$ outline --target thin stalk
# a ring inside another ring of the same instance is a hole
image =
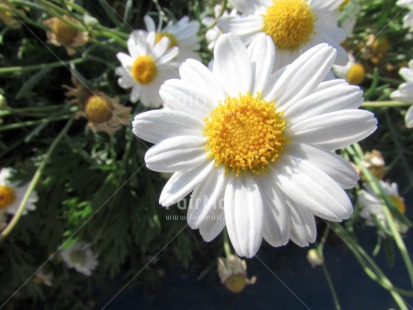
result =
[[[29,121],[11,124],[3,126],[0,127],[0,132],[4,131],[17,129],[25,127],[38,125],[40,124],[47,123],[53,121],[57,121],[67,119],[69,118],[68,114],[63,116],[46,119],[44,119],[33,121]]]
[[[36,171],[22,200],[19,206],[17,211],[9,223],[0,234],[0,241],[5,239],[15,227],[19,220],[30,197],[31,194],[35,188],[51,155],[58,144],[67,132],[75,118],[71,118],[66,124],[65,126],[49,148],[42,162]]]
[[[361,107],[366,108],[384,108],[399,107],[404,107],[413,105],[410,103],[408,103],[396,101],[366,101],[362,103]]]
[[[62,66],[67,66],[71,64],[76,64],[81,63],[87,60],[83,58],[79,58],[77,59],[66,61],[60,61],[52,63],[45,64],[41,64],[25,66],[20,66],[8,67],[0,68],[0,74],[10,73],[17,72],[23,72],[30,71],[39,70],[47,68],[54,68]]]
[[[322,268],[326,279],[332,296],[333,298],[336,310],[341,310],[341,308],[336,291],[332,280],[328,270],[325,264],[326,263],[322,264]]]
[[[224,248],[224,253],[225,251],[226,258],[230,258],[228,257],[232,256],[231,250],[230,248],[228,235],[226,230],[225,229],[223,236],[224,240],[223,244]]]

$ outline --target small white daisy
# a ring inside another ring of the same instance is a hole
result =
[[[365,70],[363,65],[359,63],[357,63],[354,57],[354,56],[349,53],[348,54],[348,61],[346,65],[345,66],[335,65],[333,67],[333,71],[336,77],[344,79],[351,84],[355,85],[359,85],[364,80],[365,76]]]
[[[215,46],[216,42],[219,37],[219,36],[223,34],[216,24],[215,26],[208,30],[207,31],[205,36],[208,43],[208,49],[213,50]],[[207,16],[202,19],[202,23],[207,27],[210,27],[214,22],[216,18],[218,18],[222,10],[222,6],[221,4],[217,4],[214,8],[214,14],[215,18]],[[227,9],[224,11],[221,17],[231,16],[235,16],[238,14],[237,13],[236,9],[232,9],[229,13]]]
[[[20,205],[29,186],[29,183],[22,185],[18,184],[20,183],[10,181],[10,177],[13,172],[13,168],[3,168],[0,172],[0,212],[8,213],[13,215],[17,212]],[[37,193],[33,190],[29,198],[22,214],[25,215],[30,211],[36,210],[35,202],[36,203],[38,199]]]
[[[404,28],[409,29],[410,32],[413,32],[413,0],[398,0],[396,3],[396,5],[409,9],[409,12],[404,16],[403,20],[403,24]]]
[[[400,85],[396,91],[392,92],[390,96],[392,100],[396,100],[408,103],[412,103],[412,105],[407,111],[405,117],[405,123],[407,128],[413,128],[413,58],[409,63],[409,68],[400,68],[399,74],[403,77],[406,82]]]
[[[189,17],[185,16],[175,23],[171,21],[162,29],[162,19],[160,23],[157,28],[153,19],[148,15],[144,16],[144,21],[148,32],[152,32],[156,34],[156,42],[158,42],[164,37],[169,38],[170,42],[170,46],[174,47],[175,46],[179,47],[178,60],[181,62],[189,58],[199,59],[198,51],[200,47],[199,40],[197,34],[200,26],[198,21],[189,21]]]
[[[365,190],[360,190],[359,201],[360,205],[364,208],[360,211],[360,216],[365,219],[368,226],[376,226],[374,216],[378,222],[383,226],[387,228],[388,226],[387,222],[382,205],[379,198],[368,183],[363,183]],[[380,181],[381,186],[384,190],[390,197],[400,212],[400,213],[405,214],[406,208],[403,198],[399,195],[398,187],[396,183],[389,183],[384,181]],[[394,218],[395,223],[398,227],[399,231],[404,233],[408,231],[408,227]]]
[[[225,33],[232,33],[240,36],[244,43],[248,45],[258,34],[265,33],[271,37],[277,48],[276,62],[283,66],[290,63],[305,51],[314,46],[321,43],[327,43],[336,48],[338,52],[336,60],[336,64],[345,65],[347,61],[346,51],[340,45],[346,38],[346,34],[338,25],[339,7],[343,1],[338,0],[252,0],[248,1],[242,0],[231,0],[232,5],[239,11],[243,13],[241,16],[231,16],[221,18],[218,22],[218,27]]]
[[[127,43],[130,55],[123,53],[118,53],[117,57],[123,66],[116,68],[116,72],[120,77],[117,82],[124,89],[132,88],[131,97],[131,101],[136,103],[139,98],[143,105],[150,107],[158,107],[162,105],[162,101],[159,95],[160,86],[167,80],[177,76],[177,67],[179,64],[174,61],[179,52],[178,47],[170,47],[170,41],[168,37],[164,37],[158,42],[156,42],[156,35],[154,32],[146,33],[148,32],[138,30],[131,33]]]
[[[62,250],[60,253],[61,258],[63,259],[69,268],[74,268],[78,272],[83,274],[89,277],[98,264],[96,255],[94,255],[88,244],[79,243],[75,243],[72,247]]]
[[[175,172],[164,187],[160,197],[160,205],[171,206],[192,192],[187,219],[191,228],[199,229],[205,241],[212,241],[226,225],[233,247],[239,256],[253,257],[258,250],[263,238],[272,246],[282,246],[290,240],[301,246],[306,246],[316,238],[316,227],[314,215],[333,221],[347,220],[352,212],[352,204],[344,190],[357,184],[358,176],[350,164],[332,151],[354,143],[370,135],[376,128],[377,121],[372,113],[357,109],[363,101],[361,89],[342,80],[322,82],[334,63],[336,52],[332,47],[322,44],[310,49],[291,64],[272,73],[275,54],[274,44],[269,36],[259,35],[247,49],[237,36],[228,33],[218,39],[215,49],[215,61],[212,72],[199,61],[187,60],[180,68],[180,79],[169,80],[162,87],[160,93],[168,109],[145,112],[136,116],[133,122],[133,131],[138,137],[155,144],[146,154],[145,161],[148,168],[160,172]]]

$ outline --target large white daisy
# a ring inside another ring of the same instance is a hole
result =
[[[316,238],[315,215],[331,221],[340,221],[349,217],[352,212],[352,204],[344,190],[354,186],[359,177],[351,165],[332,151],[359,141],[374,132],[377,122],[372,113],[357,109],[363,101],[360,89],[341,80],[322,82],[334,63],[336,51],[326,44],[319,45],[306,52],[290,65],[272,73],[275,54],[274,44],[269,36],[259,35],[247,49],[239,38],[229,33],[220,37],[215,48],[215,63],[212,71],[196,60],[187,60],[180,68],[180,79],[170,80],[163,85],[160,93],[168,109],[147,112],[137,115],[133,122],[133,131],[138,137],[155,144],[146,154],[145,159],[148,169],[160,172],[175,172],[165,186],[160,197],[160,205],[171,206],[193,191],[190,201],[187,219],[191,228],[199,229],[205,241],[212,241],[226,225],[233,247],[239,256],[251,257],[255,255],[263,238],[273,246],[285,245],[290,239],[300,246],[306,246]]]
[[[24,184],[20,184],[16,182],[11,181],[10,178],[13,172],[13,168],[3,168],[0,172],[0,212],[3,213],[15,214],[17,212],[20,205],[29,186],[29,183]],[[37,194],[34,190],[30,195],[26,205],[22,214],[25,215],[30,211],[32,211],[36,209],[35,203],[37,202],[38,198]]]
[[[148,32],[154,32],[156,35],[156,42],[158,42],[164,37],[168,37],[170,40],[170,45],[179,47],[179,51],[178,58],[181,62],[189,58],[199,59],[198,51],[200,47],[199,40],[197,33],[199,30],[200,25],[198,21],[189,21],[189,17],[185,16],[175,23],[171,21],[162,29],[162,19],[157,28],[154,21],[149,15],[144,16],[144,21]]]
[[[345,40],[346,36],[345,32],[338,26],[338,17],[339,7],[343,1],[341,0],[231,0],[231,2],[236,9],[244,14],[240,16],[230,16],[221,18],[218,22],[218,27],[225,33],[231,32],[241,37],[245,44],[249,44],[258,34],[265,33],[271,37],[277,48],[277,56],[278,62],[282,65],[286,65],[290,63],[305,51],[314,46],[320,43],[327,43],[336,48],[338,52],[336,60],[336,64],[345,65],[347,62],[347,56],[345,51],[339,44]]]
[[[116,68],[116,72],[120,77],[117,82],[121,87],[127,89],[132,88],[131,97],[131,101],[136,103],[139,98],[143,105],[151,107],[158,107],[162,105],[162,101],[159,95],[160,86],[167,80],[177,76],[177,66],[180,64],[174,61],[179,52],[178,47],[170,47],[170,41],[168,37],[163,38],[157,42],[155,32],[138,31],[131,32],[131,34],[127,42],[129,54],[122,53],[118,53],[117,57],[123,66]]]
[[[413,58],[409,63],[409,68],[400,68],[399,74],[405,79],[406,83],[401,84],[397,90],[390,94],[391,99],[413,104]],[[411,128],[413,127],[413,105],[406,111],[405,119],[406,127]]]
[[[74,245],[67,249],[65,249],[60,252],[60,256],[69,268],[73,268],[78,272],[83,274],[89,277],[98,264],[96,255],[94,255],[88,244],[79,243],[75,243]]]

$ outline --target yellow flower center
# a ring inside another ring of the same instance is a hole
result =
[[[155,42],[158,43],[162,38],[167,37],[170,41],[170,45],[168,46],[173,47],[178,46],[178,43],[175,36],[171,33],[167,32],[157,32]]]
[[[85,113],[88,120],[95,123],[101,123],[109,120],[112,116],[113,106],[109,100],[109,99],[102,95],[93,95],[87,100],[85,108]]]
[[[85,265],[87,260],[85,252],[81,250],[75,250],[71,252],[69,256],[71,261],[72,262],[81,265]]]
[[[357,85],[361,83],[364,79],[365,75],[365,70],[363,65],[358,63],[357,63],[353,65],[352,65],[347,74],[347,80],[350,84]]]
[[[56,41],[63,45],[71,45],[78,32],[77,29],[76,29],[72,27],[68,24],[56,18],[54,21],[53,25],[52,30],[55,35],[56,39]]]
[[[273,0],[273,4],[267,8],[267,10],[264,16],[264,26],[263,31],[271,37],[278,48],[285,50],[295,50],[309,41],[314,33],[316,18],[315,14],[306,0]]]
[[[283,153],[285,146],[289,140],[284,133],[286,122],[282,117],[283,112],[277,112],[274,101],[270,103],[261,99],[259,94],[256,98],[248,94],[241,95],[237,98],[229,97],[215,109],[211,111],[210,116],[205,119],[204,135],[207,137],[206,149],[209,153],[207,158],[214,158],[217,166],[221,164],[225,166],[226,172],[233,171],[238,177],[241,172],[251,172],[258,174],[266,172],[268,164],[276,161],[279,156]]]
[[[225,285],[227,288],[229,290],[234,293],[239,293],[243,291],[245,287],[248,283],[247,282],[246,275],[244,274],[235,274],[231,276],[230,276],[225,283]]]
[[[15,193],[14,189],[8,186],[2,185],[0,185],[0,209],[2,209],[6,208],[11,205],[15,201],[16,197],[15,198]]]
[[[131,68],[131,72],[132,76],[135,80],[141,84],[148,84],[152,82],[156,77],[158,72],[158,69],[156,63],[152,57],[148,55],[143,55],[145,56],[141,56],[137,57],[133,64]]]
[[[390,197],[394,203],[401,214],[404,214],[406,211],[406,207],[403,199],[400,197],[396,195],[390,195]]]

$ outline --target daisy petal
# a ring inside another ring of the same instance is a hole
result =
[[[246,92],[251,91],[251,68],[248,59],[247,51],[241,40],[237,37],[231,34],[223,35],[218,39],[215,49],[215,61],[213,71],[216,78],[219,78],[227,94],[234,97],[239,95],[240,92]]]
[[[336,52],[332,47],[325,44],[320,44],[308,50],[287,67],[270,92],[266,96],[268,100],[277,102],[278,105],[281,109],[286,110],[293,103],[299,100],[314,91],[323,80],[331,69],[335,59]],[[277,72],[274,73],[276,76]]]
[[[204,241],[209,242],[216,238],[221,232],[225,226],[225,222],[224,213],[222,209],[220,208],[212,208],[206,219],[202,222],[199,228],[200,233]]]
[[[251,43],[256,36],[262,29],[264,24],[262,18],[259,16],[251,15],[246,16],[233,16],[221,17],[218,21],[217,27],[224,33],[232,33],[236,35],[241,38],[244,43],[247,44]]]
[[[201,182],[211,173],[214,168],[214,162],[208,161],[188,171],[182,172],[176,172],[168,181],[164,187],[161,193],[159,202],[162,206],[167,207],[172,205],[183,199],[186,196]]]
[[[161,172],[172,172],[188,170],[198,165],[207,160],[207,155],[205,152],[205,138],[190,136],[176,136],[162,141],[151,148],[146,153],[145,158],[145,162],[148,168],[154,171]]]
[[[167,110],[153,110],[136,115],[132,123],[133,127],[133,133],[138,137],[151,143],[158,143],[165,139],[176,136],[184,135],[188,135],[202,137],[202,132],[204,125],[204,123],[198,119],[186,113],[177,111]]]
[[[413,126],[413,106],[411,106],[407,111],[405,117],[405,121],[407,129],[408,128],[412,128]]]
[[[208,219],[208,215],[212,212],[213,213],[217,213],[211,209],[222,208],[222,199],[224,196],[224,192],[227,182],[224,173],[224,169],[219,169],[213,172],[206,178],[204,182],[195,188],[191,198],[188,210],[188,214],[187,218],[188,224],[192,229],[197,229],[202,225],[204,221]]]
[[[254,14],[256,11],[265,9],[265,6],[264,6],[262,1],[254,0],[231,0],[231,3],[235,9],[245,14]]]
[[[348,189],[353,188],[357,183],[359,179],[359,176],[351,164],[340,156],[332,152],[319,147],[313,146],[307,144],[295,142],[289,142],[287,153],[307,161],[312,165],[323,171],[343,188]]]
[[[300,122],[290,128],[292,139],[297,142],[303,142],[308,144],[312,144],[332,150],[334,150],[353,144],[365,138],[375,131],[377,126],[377,121],[372,113],[364,110],[346,110],[344,111],[339,111],[316,116]]]
[[[283,167],[272,170],[271,172],[279,187],[294,204],[297,208],[309,210],[314,214],[324,219],[338,222],[349,218],[352,212],[352,204],[349,198],[345,192],[337,183],[321,170],[298,158],[285,155],[284,153],[282,161],[278,165]]]
[[[315,242],[317,234],[316,226],[314,217],[310,211],[294,206],[291,202],[287,201],[290,217],[290,225],[291,229],[290,234],[290,238],[293,242],[299,246],[304,247],[308,246],[310,242],[311,243]]]
[[[242,175],[230,179],[225,192],[225,206],[224,210],[225,214],[225,219],[229,236],[235,250],[239,256],[252,257],[256,254],[262,241],[263,231],[263,204],[260,192],[258,188],[257,184],[253,178],[249,176]]]

